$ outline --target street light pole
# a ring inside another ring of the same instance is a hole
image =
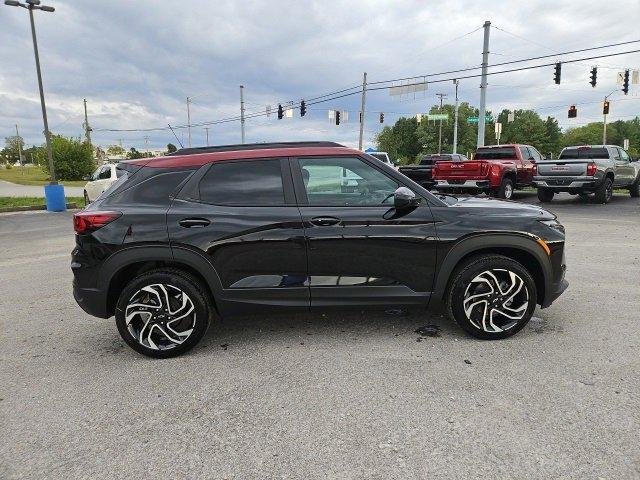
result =
[[[459,81],[457,79],[453,80],[455,86],[455,103],[454,120],[453,143],[453,154],[457,154],[458,127],[458,108],[459,110],[458,91]]]
[[[438,150],[438,154],[442,154],[442,118],[440,118],[439,131]],[[447,96],[447,94],[439,93],[435,94],[440,98],[440,107],[439,111],[441,115],[442,112],[443,102],[443,98]]]
[[[5,5],[20,7],[28,9],[29,13],[32,37],[35,59],[41,105],[44,127],[44,131],[46,142],[46,147],[48,159],[51,178],[50,184],[57,184],[53,159],[50,134],[48,123],[41,71],[38,48],[34,21],[33,10],[40,10],[48,12],[55,12],[55,7],[40,5],[40,0],[26,0],[26,4],[13,0],[5,0]]]

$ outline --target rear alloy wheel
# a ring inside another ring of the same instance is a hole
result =
[[[613,181],[610,177],[606,177],[603,182],[598,188],[595,192],[595,202],[602,204],[607,204],[611,199],[613,195]]]
[[[151,271],[140,275],[130,282],[121,293],[116,310],[116,323],[120,334],[127,344],[140,353],[152,357],[163,358],[179,355],[192,348],[202,337],[208,328],[210,315],[212,308],[200,282],[192,276],[178,270],[166,269]]]
[[[544,188],[538,188],[537,192],[538,200],[544,203],[547,203],[552,201],[554,197],[554,193],[552,190]]]
[[[500,339],[513,335],[525,326],[530,319],[535,309],[537,298],[536,286],[531,274],[519,263],[507,257],[496,255],[472,258],[456,270],[447,298],[448,315],[462,328],[475,337],[485,339]]]
[[[501,184],[496,193],[496,197],[508,200],[512,198],[514,190],[514,186],[513,181],[509,178],[503,178]]]

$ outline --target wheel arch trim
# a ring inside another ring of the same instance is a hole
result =
[[[453,273],[463,259],[477,252],[505,249],[518,250],[533,257],[539,266],[542,273],[545,290],[550,287],[553,276],[551,265],[547,254],[538,242],[538,236],[526,233],[503,233],[492,232],[476,234],[465,237],[454,244],[447,253],[437,271],[432,298],[437,301],[443,301]],[[542,303],[543,298],[538,298],[538,303]]]

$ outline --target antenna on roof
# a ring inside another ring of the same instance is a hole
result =
[[[185,148],[184,147],[182,143],[177,136],[174,131],[170,124],[168,124],[168,125],[172,132],[174,136],[180,145],[181,148]]]

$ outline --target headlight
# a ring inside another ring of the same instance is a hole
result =
[[[554,219],[552,220],[539,220],[539,222],[545,225],[550,228],[555,230],[563,234],[564,236],[565,232],[565,227],[556,220]]]

